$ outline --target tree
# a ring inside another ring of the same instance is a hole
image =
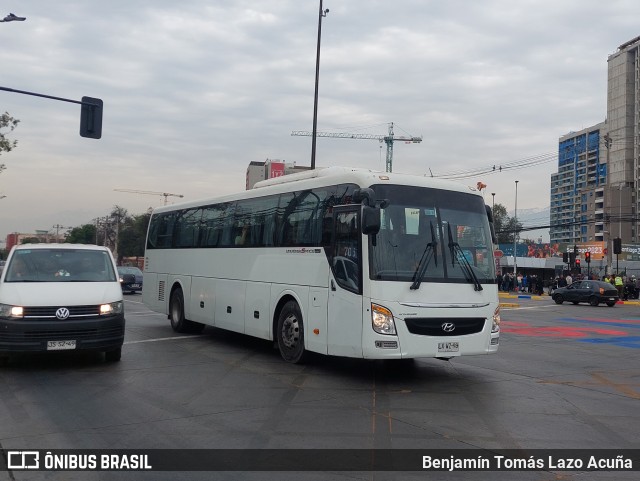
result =
[[[127,217],[125,224],[120,232],[118,244],[118,252],[121,257],[140,257],[144,255],[145,243],[147,230],[151,214],[146,213],[132,217]]]
[[[85,224],[81,226],[73,228],[66,237],[65,242],[69,243],[88,244],[96,244],[96,229],[95,225],[91,224]]]
[[[17,140],[9,140],[6,136],[7,134],[3,132],[3,129],[9,129],[9,132],[12,132],[17,126],[19,120],[15,119],[8,114],[8,112],[3,113],[5,114],[0,115],[0,156],[4,152],[9,152],[17,146]],[[5,164],[0,164],[0,173],[5,169]]]
[[[499,244],[512,244],[514,241],[514,233],[516,230],[516,226],[518,231],[522,229],[522,222],[515,222],[515,218],[508,216],[507,211],[505,206],[501,204],[495,204],[493,211],[494,226]]]

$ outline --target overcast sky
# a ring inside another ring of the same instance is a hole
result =
[[[312,130],[312,122],[319,2],[315,0],[127,0],[91,1],[9,0],[0,3],[0,18],[11,12],[28,20],[0,24],[0,86],[78,100],[87,95],[104,101],[103,138],[96,140],[79,137],[80,105],[0,91],[0,108],[21,121],[10,137],[19,141],[17,149],[0,157],[7,168],[0,179],[0,239],[11,233],[79,226],[109,213],[116,204],[137,215],[164,203],[161,196],[115,192],[116,188],[182,194],[185,201],[243,190],[248,162],[280,159],[302,165],[310,164],[311,137],[291,137],[291,130]],[[607,59],[622,43],[640,35],[640,2],[636,0],[481,0],[386,0],[323,0],[330,11],[322,24],[318,131],[386,134],[389,122],[394,122],[396,135],[424,136],[422,144],[394,144],[393,171],[437,175],[544,156],[553,160],[531,167],[461,179],[465,183],[485,182],[487,204],[494,200],[513,210],[518,179],[518,210],[548,207],[550,174],[556,171],[558,137],[605,120]],[[319,138],[315,164],[385,169],[385,147],[374,140]]]

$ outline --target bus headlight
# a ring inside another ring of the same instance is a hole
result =
[[[498,306],[495,310],[493,316],[493,320],[491,332],[495,333],[500,331],[500,324],[501,320],[500,313],[500,307]]]
[[[382,306],[371,303],[372,321],[372,326],[375,332],[387,335],[395,335],[396,331],[394,319],[390,310]]]
[[[15,306],[4,304],[0,304],[0,318],[8,319],[11,318],[22,318],[24,314],[23,307],[19,306]]]
[[[123,301],[118,301],[108,304],[104,304],[100,306],[100,315],[110,315],[121,314],[123,311]]]

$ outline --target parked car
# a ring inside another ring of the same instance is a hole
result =
[[[557,304],[561,304],[565,301],[571,302],[575,304],[582,302],[587,302],[592,306],[597,306],[601,303],[606,303],[608,307],[613,307],[619,299],[618,292],[615,286],[607,282],[592,280],[575,281],[567,287],[558,288],[553,291],[552,298]]]
[[[143,281],[143,273],[138,267],[120,266],[119,265],[118,270],[122,292],[136,293],[142,291]]]
[[[116,272],[115,261],[107,247],[92,245],[54,244],[24,244],[12,248],[0,278],[0,364],[6,361],[12,353],[36,351],[89,350],[104,352],[106,361],[119,361],[125,333],[124,303]]]

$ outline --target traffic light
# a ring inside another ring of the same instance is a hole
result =
[[[563,252],[563,263],[568,263],[568,254],[567,252]]]
[[[613,241],[613,253],[617,255],[622,253],[621,246],[621,238],[614,238]]]
[[[575,265],[576,269],[580,270],[580,261],[581,263],[580,259],[576,259],[575,261]]]
[[[82,137],[100,139],[102,130],[103,106],[103,101],[100,99],[83,96],[82,96],[80,126],[80,134]]]
[[[585,260],[588,265],[591,261],[591,254],[588,250],[586,253],[585,251]]]

